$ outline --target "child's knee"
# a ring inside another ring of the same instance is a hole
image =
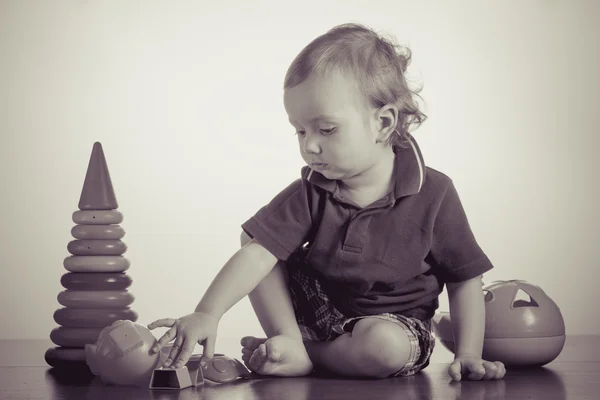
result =
[[[369,365],[374,377],[386,377],[400,370],[408,362],[410,355],[410,342],[408,337],[404,330],[395,323],[374,318],[363,318],[358,321],[353,328],[352,335],[353,339],[359,341],[361,345],[359,346],[362,350],[364,359]]]

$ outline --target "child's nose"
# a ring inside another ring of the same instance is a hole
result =
[[[318,142],[318,138],[314,135],[306,134],[303,143],[303,151],[306,153],[312,154],[316,154],[320,153],[320,146]]]

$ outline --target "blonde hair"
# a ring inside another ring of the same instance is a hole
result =
[[[396,128],[398,135],[393,134],[388,137],[388,144],[408,147],[409,129],[419,127],[427,118],[420,110],[415,98],[422,88],[413,90],[409,88],[404,74],[411,60],[411,49],[394,43],[393,39],[383,37],[365,25],[354,23],[348,23],[336,26],[315,39],[302,49],[290,65],[284,80],[284,90],[293,87],[303,82],[313,74],[325,74],[336,69],[352,75],[368,103],[376,107],[381,107],[387,104],[395,104],[398,108],[398,122]]]

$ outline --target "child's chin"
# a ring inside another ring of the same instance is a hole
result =
[[[321,170],[317,171],[319,172],[325,177],[330,180],[340,180],[345,178],[345,176],[342,172],[336,171],[329,169],[325,169],[327,170]]]
[[[329,168],[315,168],[314,170],[320,173],[326,177],[329,177],[333,175],[338,175],[328,167]]]

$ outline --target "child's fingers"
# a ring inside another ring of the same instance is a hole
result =
[[[450,366],[448,372],[448,373],[452,379],[456,381],[460,381],[461,379],[461,372],[462,366],[460,361],[454,361]]]
[[[167,332],[151,349],[151,353],[155,353],[159,351],[161,347],[173,339],[175,332],[170,331],[176,328],[174,326],[177,321],[176,319],[170,318],[163,318],[165,319],[160,319],[153,322],[147,325],[147,328],[150,330],[160,327],[171,327],[172,329]]]
[[[182,336],[180,334],[176,339],[172,347],[168,357],[167,359],[163,364],[164,367],[170,367],[174,360],[176,360],[179,354],[179,352],[182,346],[183,340]]]
[[[192,354],[195,344],[193,341],[188,339],[184,340],[178,357],[175,362],[174,367],[179,368],[183,367],[189,360]]]
[[[485,369],[485,373],[481,379],[486,380],[495,379],[497,375],[498,371],[497,365],[493,363],[488,361],[483,361],[483,365]]]
[[[176,320],[177,319],[169,318],[163,318],[165,319],[160,319],[153,322],[147,325],[147,328],[151,330],[156,328],[159,327],[171,327],[175,324]]]
[[[214,355],[215,349],[215,345],[216,339],[215,335],[209,335],[203,342],[203,354],[201,360],[201,365],[204,366],[208,360],[212,359]]]
[[[475,362],[470,362],[468,365],[468,369],[470,372],[468,376],[469,380],[481,380],[484,376],[486,374],[486,370],[482,362],[478,362],[474,361]]]
[[[176,337],[176,327],[173,327],[167,331],[157,342],[153,347],[152,350],[153,352],[157,352],[157,351]]]
[[[494,362],[495,365],[497,370],[496,374],[495,379],[501,379],[505,376],[506,372],[506,370],[505,365],[501,362],[495,361],[497,362]]]

